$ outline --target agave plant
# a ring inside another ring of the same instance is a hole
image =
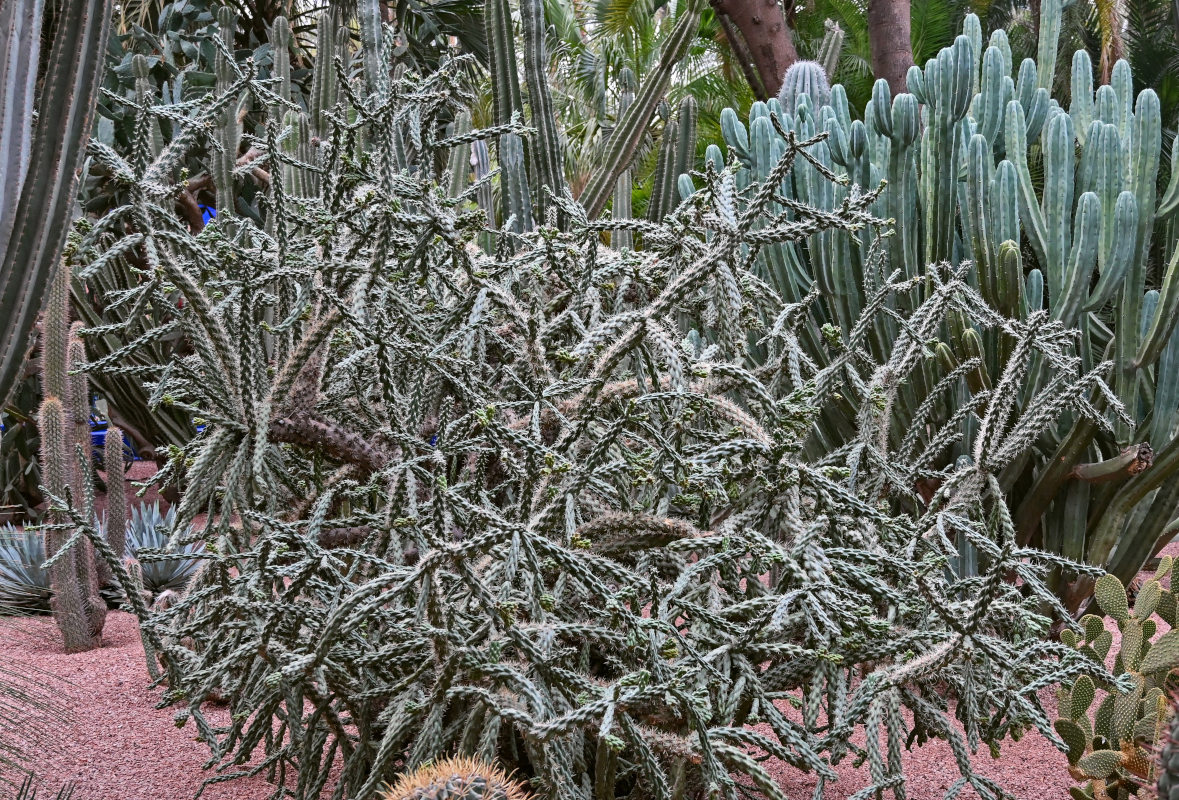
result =
[[[169,545],[169,533],[173,528],[176,517],[175,508],[170,508],[163,515],[158,502],[150,504],[141,504],[132,510],[126,536],[126,555],[139,562],[142,572],[144,590],[157,597],[167,591],[179,592],[183,590],[199,564],[200,559],[193,556],[202,549],[200,543],[181,544],[174,547]]]
[[[49,613],[51,594],[49,572],[41,567],[45,560],[44,538],[40,531],[31,529],[18,529],[7,523],[0,531],[0,605],[6,612],[18,614],[38,614]]]

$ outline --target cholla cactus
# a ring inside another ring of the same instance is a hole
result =
[[[255,163],[269,172],[272,223],[220,216],[196,236],[171,208],[173,166],[188,148],[203,147],[228,104],[286,105],[243,67],[207,98],[153,109],[183,131],[154,161],[137,166],[98,146],[98,157],[131,188],[128,204],[96,223],[84,246],[93,271],[113,268],[129,235],[153,278],[121,295],[125,305],[172,286],[171,317],[123,345],[128,357],[175,330],[192,346],[142,375],[155,401],[204,420],[203,434],[175,450],[156,482],[184,481],[171,538],[204,542],[203,564],[172,607],[153,614],[96,530],[82,526],[135,602],[150,650],[158,655],[182,725],[190,721],[224,764],[245,760],[260,744],[278,784],[295,771],[301,797],[318,797],[330,775],[340,796],[370,797],[399,772],[458,753],[517,769],[542,798],[736,796],[737,781],[784,800],[754,749],[818,775],[820,798],[841,757],[865,756],[874,792],[902,786],[900,749],[911,736],[948,739],[961,777],[953,788],[998,798],[999,786],[972,769],[970,747],[1031,727],[1055,737],[1035,690],[1081,672],[1116,679],[1084,656],[1043,641],[1046,608],[1062,611],[1043,579],[1061,560],[1018,545],[996,479],[1061,412],[1110,426],[1085,398],[1092,393],[1117,409],[1097,370],[1084,369],[1071,331],[1041,313],[1013,321],[991,309],[959,269],[936,264],[913,281],[880,271],[878,258],[863,275],[871,295],[849,327],[821,322],[822,364],[809,355],[815,294],[791,302],[753,270],[759,250],[840,229],[876,242],[883,223],[867,211],[878,195],[855,190],[833,211],[779,198],[774,188],[739,193],[736,163],[709,165],[693,194],[659,221],[597,218],[560,191],[549,196],[561,231],[543,222],[531,233],[489,228],[475,185],[453,197],[450,148],[532,133],[515,122],[446,137],[446,126],[467,108],[462,57],[428,76],[392,75],[370,53],[342,53],[339,87],[358,115],[330,114],[318,163],[295,161],[274,132]],[[978,360],[946,365],[934,356],[952,321],[1004,342],[1007,356],[968,405],[947,406]],[[850,443],[812,456],[804,444],[820,418],[846,426]],[[777,188],[816,141],[789,139],[764,184]],[[979,431],[969,460],[945,470],[930,466],[969,426]],[[1051,376],[1046,389],[1017,408],[1011,400],[1034,366]],[[980,575],[963,578],[953,568],[962,541],[982,553]],[[229,726],[214,725],[201,703],[213,688],[230,701]],[[643,249],[614,251],[600,242],[610,229],[640,233]],[[284,168],[316,174],[310,195],[293,196]],[[343,79],[363,61],[380,103]],[[911,391],[925,399],[901,419],[897,396]],[[887,352],[873,346],[880,328],[896,329]],[[103,358],[92,370],[123,371],[119,358]],[[918,282],[928,287],[924,303],[907,305]],[[796,720],[778,710],[783,699],[802,709]],[[887,433],[898,426],[912,433],[894,445]],[[870,730],[863,749],[851,734]]]

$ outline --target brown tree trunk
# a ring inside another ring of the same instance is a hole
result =
[[[876,77],[886,79],[893,95],[906,91],[906,72],[914,63],[911,42],[910,0],[868,0],[868,20],[872,70]]]
[[[799,58],[783,13],[782,7],[778,0],[710,0],[717,14],[727,18],[733,25],[722,25],[737,57],[747,52],[760,79],[761,87],[752,86],[756,92],[760,87],[769,97],[776,96],[780,90],[786,69]],[[744,42],[733,42],[733,27]]]

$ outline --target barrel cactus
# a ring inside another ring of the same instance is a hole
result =
[[[809,97],[812,108],[816,109],[830,104],[831,92],[827,72],[823,64],[817,61],[799,60],[786,69],[778,99],[784,111],[791,114],[795,113],[799,97],[804,94]]]
[[[402,775],[396,782],[381,793],[382,800],[528,800],[529,794],[521,783],[511,778],[501,768],[474,758],[459,756],[424,765]]]

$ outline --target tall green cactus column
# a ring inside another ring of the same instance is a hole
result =
[[[90,133],[95,102],[102,77],[113,4],[110,0],[67,0],[60,6],[59,22],[51,43],[44,91],[34,104],[32,92],[37,70],[43,0],[8,0],[0,5],[0,51],[7,56],[15,51],[18,57],[0,67],[0,108],[13,110],[12,120],[0,126],[0,282],[0,407],[8,401],[22,374],[30,337],[52,273],[56,270],[74,209],[77,175]],[[33,126],[34,105],[38,116]]]
[[[645,131],[658,105],[675,66],[684,55],[699,26],[701,0],[688,0],[680,4],[679,15],[663,45],[658,61],[643,79],[634,101],[620,118],[606,145],[598,168],[584,189],[579,199],[590,218],[595,218],[602,212],[614,189],[618,176],[629,167]]]
[[[538,131],[530,151],[534,166],[533,173],[538,183],[536,187],[536,206],[538,215],[543,221],[548,204],[547,191],[560,196],[564,191],[564,154],[553,108],[547,73],[548,61],[545,50],[546,26],[543,0],[521,0],[521,14],[525,60],[525,77],[531,114],[531,124]]]
[[[49,493],[59,498],[68,498],[74,507],[82,506],[86,515],[92,514],[93,491],[89,471],[78,461],[90,453],[89,426],[78,419],[83,407],[88,411],[88,382],[83,374],[70,374],[72,365],[85,359],[83,346],[70,324],[70,265],[63,263],[51,287],[45,311],[42,380],[43,399],[37,416],[41,439],[41,467],[44,484]],[[98,593],[99,582],[92,551],[84,537],[65,548],[75,532],[64,513],[55,512],[48,515],[48,521],[53,526],[45,535],[53,598],[53,613],[67,652],[79,652],[99,647],[107,607]]]

